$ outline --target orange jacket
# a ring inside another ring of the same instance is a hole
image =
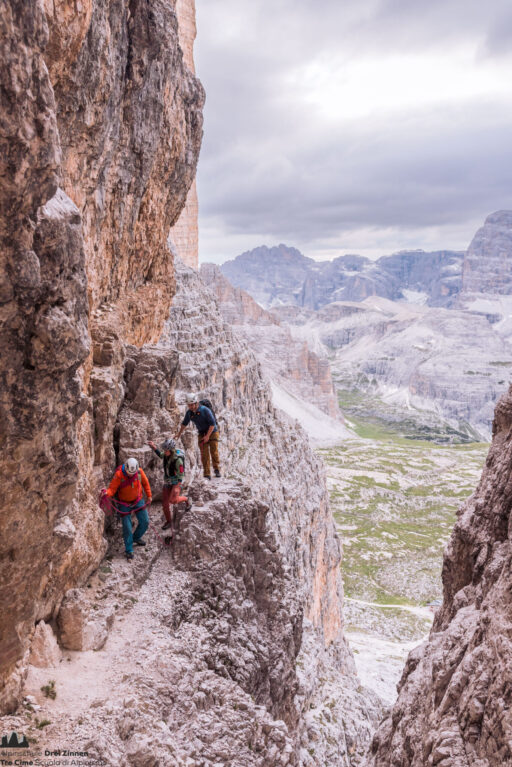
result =
[[[143,487],[149,501],[152,497],[151,489],[147,477],[141,468],[132,478],[132,481],[128,484],[127,480],[131,478],[123,472],[123,465],[117,469],[107,491],[107,495],[110,497],[117,495],[118,499],[124,502],[132,502],[142,498],[142,489]],[[120,488],[121,483],[125,485]]]

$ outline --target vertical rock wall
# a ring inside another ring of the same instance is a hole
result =
[[[175,251],[185,264],[197,270],[198,266],[199,237],[198,224],[198,198],[196,181],[194,181],[188,195],[185,206],[177,222],[170,230],[169,237],[174,247]]]
[[[170,236],[176,251],[185,264],[196,269],[198,268],[199,233],[198,228],[198,200],[196,180],[194,180],[188,194],[185,206],[181,213],[177,222],[171,227]],[[195,72],[193,53],[193,48],[197,30],[195,18],[195,0],[177,0],[176,9],[178,20],[179,38],[184,57],[184,62],[191,72]]]
[[[54,616],[65,590],[82,581],[103,555],[102,520],[96,506],[97,486],[111,469],[115,453],[112,428],[124,395],[125,342],[140,344],[158,338],[172,299],[175,279],[166,235],[183,207],[194,176],[201,137],[202,88],[183,60],[174,5],[170,0],[88,0],[77,5],[66,0],[28,0],[22,3],[2,1],[0,17],[0,203],[1,399],[2,473],[7,479],[1,525],[0,561],[3,612],[0,630],[0,706],[14,707],[24,656],[35,620]]]

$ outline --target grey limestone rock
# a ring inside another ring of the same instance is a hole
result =
[[[476,233],[465,255],[463,271],[462,290],[464,294],[485,294],[512,295],[512,211],[503,210],[495,212],[487,217],[484,224]]]
[[[293,338],[290,330],[285,324],[281,324],[275,315],[261,308],[248,293],[238,288],[234,288],[215,264],[202,264],[200,272],[204,282],[213,289],[218,300],[220,309],[226,322],[236,329],[237,335],[243,337],[262,365],[266,376],[272,381],[282,386],[298,400],[298,408],[300,412],[300,402],[305,409],[307,403],[313,404],[333,419],[342,422],[342,416],[338,407],[328,360],[315,354],[309,347],[306,341],[298,341]]]

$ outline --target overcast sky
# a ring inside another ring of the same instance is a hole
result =
[[[331,0],[196,0],[198,33],[195,49],[196,70],[206,89],[204,136],[198,174],[200,217],[200,260],[221,262],[257,245],[286,243],[315,258],[330,258],[349,252],[375,257],[406,248],[464,249],[488,213],[512,206],[512,0]]]

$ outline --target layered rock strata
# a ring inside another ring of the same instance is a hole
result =
[[[283,702],[278,706],[267,701],[269,712],[285,721],[299,764],[355,764],[362,753],[378,708],[373,700],[358,693],[352,658],[343,638],[342,595],[339,567],[340,551],[329,508],[323,468],[307,444],[306,437],[296,422],[288,422],[273,408],[270,391],[262,376],[259,364],[243,340],[225,323],[210,285],[206,285],[192,270],[177,262],[177,293],[159,347],[178,350],[178,363],[175,373],[175,396],[180,420],[189,392],[194,391],[211,399],[217,415],[221,437],[223,475],[236,479],[246,490],[248,497],[265,504],[265,534],[271,537],[284,574],[279,601],[295,627],[295,645],[288,643],[286,664],[280,664],[275,684],[282,687]],[[189,429],[184,438],[191,464],[198,466],[195,430]],[[274,577],[267,572],[261,574],[271,595]],[[283,644],[275,641],[274,652]]]
[[[286,246],[256,248],[222,265],[222,271],[236,286],[247,290],[262,306],[270,307],[277,318],[290,324],[295,338],[307,342],[320,357],[329,356],[340,388],[361,391],[383,399],[383,409],[408,407],[422,429],[431,430],[431,424],[441,416],[443,428],[457,439],[489,439],[495,403],[509,383],[512,364],[512,284],[510,280],[512,253],[512,212],[499,211],[490,215],[476,234],[466,253],[409,251],[382,257],[373,262],[359,256],[346,255],[329,262],[317,262]]]
[[[273,310],[274,314],[288,323],[295,338],[306,342],[321,355],[329,357],[333,373],[340,389],[354,389],[378,396],[391,406],[405,407],[420,420],[435,421],[445,420],[460,438],[490,439],[494,403],[508,386],[512,364],[512,346],[510,338],[480,313],[399,303],[373,297],[361,302],[335,302],[314,313],[294,307]]]
[[[314,403],[318,408],[335,420],[343,421],[338,407],[328,359],[317,356],[309,347],[307,342],[294,339],[289,328],[281,324],[275,316],[260,307],[248,293],[231,285],[218,267],[212,264],[202,264],[200,272],[202,278],[207,285],[211,287],[219,302],[219,307],[226,322],[236,329],[237,335],[242,335],[257,357],[269,378],[283,387],[298,399],[297,410],[300,411],[300,402]]]
[[[170,229],[169,236],[171,242],[175,253],[189,266],[196,269],[198,268],[199,235],[198,226],[198,198],[196,181],[194,180],[193,184],[188,194],[185,206],[176,224]]]
[[[65,0],[44,3],[34,0],[25,3],[5,2],[1,16],[0,199],[2,342],[1,393],[2,472],[12,478],[6,490],[1,527],[1,571],[3,615],[0,638],[1,707],[15,706],[33,622],[55,615],[65,591],[85,579],[104,554],[101,517],[96,506],[96,490],[112,468],[114,453],[112,431],[124,394],[125,343],[141,344],[158,338],[172,298],[174,275],[166,235],[182,209],[193,178],[201,139],[202,87],[184,63],[174,5],[166,0],[124,3],[117,0],[85,2],[76,7]]]
[[[436,616],[429,639],[410,654],[399,687],[398,701],[375,735],[367,764],[376,767],[422,767],[429,765],[444,767],[495,767],[512,764],[512,690],[509,665],[512,625],[510,572],[512,564],[510,516],[512,494],[510,472],[512,460],[512,388],[498,401],[493,426],[493,440],[479,486],[473,496],[460,508],[457,521],[444,557],[443,572],[444,601]]]

